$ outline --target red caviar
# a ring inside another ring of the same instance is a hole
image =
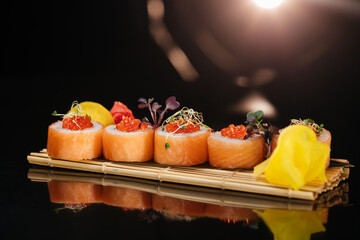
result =
[[[134,117],[128,117],[124,116],[121,121],[117,124],[116,125],[116,129],[123,132],[130,132],[138,130],[145,130],[148,128],[148,124],[144,123],[141,123],[141,120],[133,118]]]
[[[234,124],[230,124],[227,128],[223,128],[221,131],[221,134],[222,136],[236,139],[244,139],[244,137],[248,135],[247,130],[246,132],[247,128],[243,125],[241,125],[235,126]]]
[[[70,116],[72,117],[67,117],[63,119],[62,124],[62,128],[73,130],[82,130],[84,129],[93,127],[93,124],[88,116]]]
[[[181,119],[179,120],[173,121],[166,125],[166,129],[168,133],[176,133],[174,134],[183,133],[190,133],[195,132],[200,130],[200,125],[194,124],[192,120],[188,120],[185,124],[183,119]]]

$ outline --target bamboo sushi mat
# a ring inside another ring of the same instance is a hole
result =
[[[287,187],[268,183],[263,175],[254,178],[252,170],[237,169],[233,170],[227,170],[214,168],[207,164],[189,167],[179,166],[171,166],[159,164],[152,161],[140,163],[128,162],[116,162],[100,159],[77,161],[57,159],[50,158],[47,154],[46,149],[39,152],[32,152],[27,157],[28,162],[32,164],[54,167],[116,175],[147,179],[198,186],[260,194],[307,200],[314,200],[322,193],[331,190],[337,186],[341,180],[346,179],[349,175],[349,168],[343,166],[337,167],[331,167],[326,170],[327,181],[325,183],[314,181],[310,182],[297,191]],[[347,162],[346,160],[330,159],[334,162]]]

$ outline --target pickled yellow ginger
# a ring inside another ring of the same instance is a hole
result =
[[[271,156],[265,161],[254,167],[254,175],[257,176],[264,173],[268,182],[275,184],[290,186],[296,190],[310,181],[316,179],[322,181],[326,181],[325,170],[325,164],[330,152],[329,146],[323,143],[318,142],[316,135],[313,130],[306,126],[300,125],[292,125],[283,129],[279,135],[278,144]]]

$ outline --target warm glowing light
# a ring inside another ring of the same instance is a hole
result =
[[[252,111],[262,110],[264,112],[264,116],[267,118],[275,118],[277,115],[277,111],[275,107],[264,95],[259,92],[253,91],[255,92],[250,93],[236,103],[232,106],[230,107],[230,111],[237,113],[243,113],[245,114]]]
[[[163,0],[148,0],[147,5],[148,14],[149,18],[149,30],[153,37],[155,41],[166,54],[172,64],[184,81],[193,81],[200,77],[198,73],[192,65],[189,59],[182,49],[176,44],[172,36],[168,30],[163,20],[165,11],[164,3]]]
[[[283,1],[284,0],[254,0],[257,5],[263,8],[268,8],[266,9],[274,8],[280,5]]]

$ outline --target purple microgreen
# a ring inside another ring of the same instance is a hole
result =
[[[151,98],[147,100],[144,98],[139,98],[138,101],[139,102],[141,103],[138,106],[139,109],[142,109],[146,107],[149,109],[151,116],[153,120],[154,121],[156,117],[156,114],[154,117],[154,114],[152,110],[151,103],[154,99],[155,98]]]
[[[163,112],[161,112],[158,122],[158,125],[160,125],[162,120],[164,116],[164,115],[168,109],[173,110],[177,109],[180,105],[180,104],[177,100],[176,102],[176,98],[175,96],[171,96],[173,97],[169,97],[166,101],[165,100],[166,106]]]
[[[160,105],[156,102],[155,101],[152,105],[152,110],[155,112],[163,106],[161,105]]]
[[[138,106],[139,109],[142,109],[148,107],[148,105],[149,105],[147,100],[144,98],[139,98],[138,101],[140,104]]]
[[[160,113],[161,115],[164,110],[159,109],[155,112],[160,115]]]
[[[153,102],[154,98],[150,98],[149,100],[148,98],[147,104],[149,105]]]
[[[164,116],[164,115],[168,109],[173,110],[177,109],[180,105],[181,104],[175,100],[177,99],[174,96],[170,97],[166,100],[166,105],[164,110],[161,110],[162,105],[161,105],[156,102],[152,103],[154,99],[155,98],[151,98],[147,100],[144,98],[139,98],[138,101],[140,103],[138,106],[139,109],[148,108],[152,118],[154,127],[158,127],[161,123]],[[159,118],[156,117],[159,115]]]
[[[155,101],[152,105],[151,109],[154,115],[154,116],[153,120],[155,124],[157,121],[157,112],[162,106],[160,105],[156,102]]]
[[[145,103],[140,103],[138,106],[139,109],[142,109],[147,107],[148,105]]]
[[[145,98],[140,98],[139,97],[138,102],[143,103],[147,105],[148,102],[147,101]]]
[[[174,110],[178,108],[180,105],[180,104],[177,100],[176,102],[176,97],[174,96],[170,97],[166,100],[165,104],[166,102],[166,109]]]

